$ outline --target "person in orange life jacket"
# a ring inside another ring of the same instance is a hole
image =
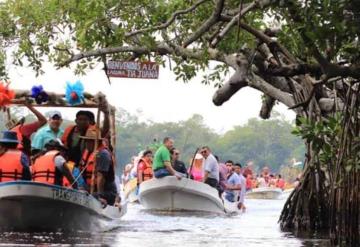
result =
[[[13,131],[4,131],[3,135],[0,139],[0,182],[3,182],[19,180],[31,180],[31,174],[29,166],[30,162],[28,156],[21,151],[16,148],[19,143],[17,137],[17,133]]]
[[[143,154],[143,155],[138,164],[137,171],[137,176],[138,184],[140,184],[144,181],[149,180],[153,177],[152,166],[152,164],[153,154],[151,150],[146,150]]]
[[[85,145],[79,136],[84,136],[89,127],[95,128],[95,118],[94,114],[90,111],[84,111],[82,110],[77,112],[75,121],[75,125],[72,125],[66,128],[61,140],[68,149],[69,160],[70,160],[78,164],[80,163],[85,147]],[[103,126],[101,132],[102,136],[106,136],[110,128],[109,113],[108,106],[106,102],[101,104],[99,109],[104,113],[104,117]]]
[[[178,149],[174,148],[173,147],[170,151],[171,156],[171,160],[172,166],[176,172],[178,172],[181,176],[186,177],[187,177],[187,170],[185,165],[184,162],[179,160],[180,152]]]
[[[76,189],[78,188],[77,183],[74,183],[75,179],[70,170],[66,164],[66,149],[59,139],[55,140],[51,140],[45,144],[45,151],[42,152],[34,162],[32,167],[33,175],[33,181],[52,184],[56,185],[63,186],[63,180],[64,176],[72,185],[74,182],[73,188]]]
[[[95,169],[94,174],[95,174],[95,181],[94,179],[96,193],[93,195],[97,198],[105,205],[113,205],[115,201],[117,194],[117,189],[115,183],[115,174],[114,165],[111,152],[103,145],[102,140],[100,133],[97,133],[96,129],[90,128],[86,131],[86,135],[81,137],[85,142],[85,148],[90,154],[84,169],[90,168],[90,170]],[[95,150],[95,142],[97,142],[98,146],[97,150]],[[93,167],[95,161],[95,168]]]
[[[27,101],[25,101],[24,105],[36,116],[37,120],[33,122],[25,124],[25,119],[24,117],[19,120],[13,118],[8,122],[5,125],[9,130],[17,132],[17,136],[19,143],[17,147],[20,151],[21,150],[30,157],[31,155],[31,135],[34,133],[41,127],[47,123],[47,120],[43,114],[42,114],[38,111]]]

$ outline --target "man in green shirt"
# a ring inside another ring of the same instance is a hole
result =
[[[152,168],[153,168],[155,178],[161,178],[167,176],[175,176],[179,179],[181,179],[181,176],[176,173],[171,164],[171,160],[170,151],[173,146],[174,140],[169,137],[165,137],[163,141],[163,145],[160,146],[154,155],[153,164]]]

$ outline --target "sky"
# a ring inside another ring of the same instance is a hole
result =
[[[175,80],[175,75],[167,68],[160,67],[159,79],[155,80],[116,78],[111,78],[111,86],[107,78],[102,70],[100,65],[93,70],[88,72],[86,76],[77,76],[69,69],[65,69],[57,70],[49,64],[45,64],[44,68],[45,74],[35,77],[35,73],[30,68],[10,67],[10,74],[11,88],[16,89],[29,89],[34,85],[42,84],[45,90],[58,93],[64,93],[66,81],[75,82],[77,79],[82,81],[87,92],[96,93],[100,91],[107,95],[108,102],[116,107],[120,107],[133,114],[138,114],[143,121],[150,120],[154,122],[175,122],[188,119],[194,114],[201,114],[204,118],[206,124],[215,131],[219,133],[223,133],[231,129],[235,126],[245,124],[247,120],[254,117],[258,117],[261,106],[261,94],[256,90],[249,88],[245,88],[236,93],[231,99],[219,107],[212,104],[212,97],[216,90],[213,86],[201,84],[201,75],[187,83]],[[283,114],[287,120],[294,120],[295,114],[283,105],[277,104],[274,109]],[[70,119],[74,119],[76,110],[71,111],[67,109],[62,111],[63,116]]]

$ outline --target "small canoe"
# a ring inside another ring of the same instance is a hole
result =
[[[120,208],[111,206],[103,208],[100,202],[88,193],[59,186],[27,181],[16,181],[0,183],[0,229],[9,231],[56,231],[60,230],[67,231],[79,230],[88,231],[100,231],[105,228],[111,221],[119,219],[126,213],[126,204]]]
[[[184,211],[201,212],[221,214],[225,214],[225,209],[222,201],[218,195],[218,191],[206,184],[186,178],[179,180],[173,176],[169,176],[159,179],[154,178],[140,184],[139,199],[142,206],[146,209],[164,211]]]
[[[283,193],[281,189],[277,188],[265,187],[261,187],[263,188],[257,188],[250,190],[252,191],[247,192],[245,198],[248,199],[280,199]]]

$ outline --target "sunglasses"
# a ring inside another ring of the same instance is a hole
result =
[[[175,155],[179,155],[181,153],[174,153]]]

